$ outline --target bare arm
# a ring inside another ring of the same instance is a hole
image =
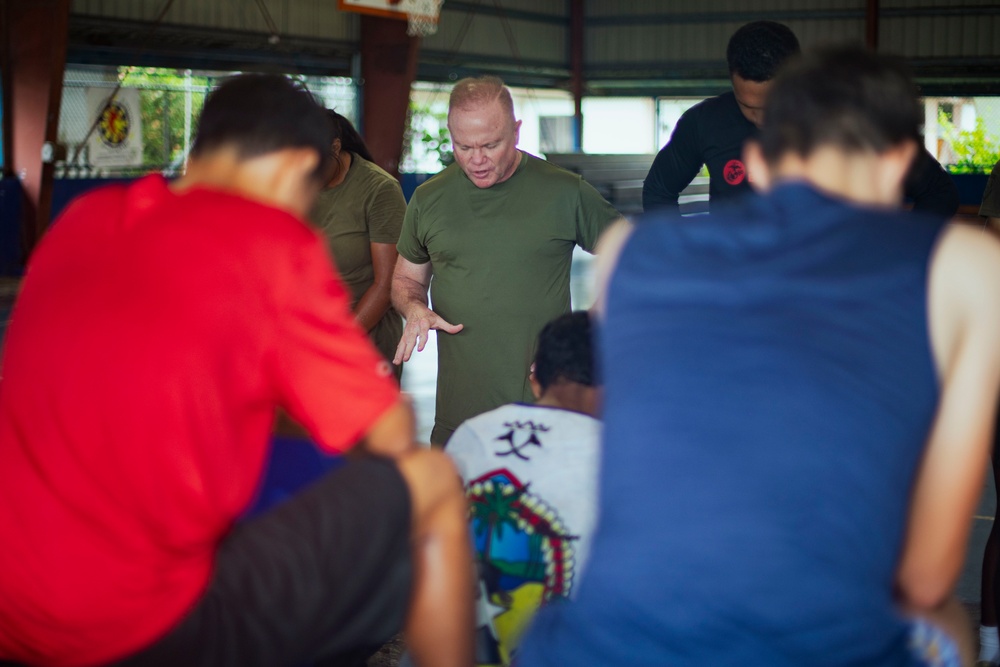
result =
[[[405,627],[406,642],[416,664],[422,667],[468,667],[473,664],[473,639],[475,635],[473,604],[476,578],[467,524],[468,510],[460,480],[447,454],[438,451],[420,450],[400,459],[397,464],[409,488],[413,513],[413,576],[410,606]]]
[[[402,398],[379,416],[366,432],[363,441],[355,450],[360,450],[368,453],[395,459],[405,455],[417,449],[414,438],[414,419],[412,407],[409,402]]]
[[[607,293],[619,257],[634,229],[633,225],[625,218],[620,218],[608,228],[600,238],[597,245],[594,276],[596,297],[590,311],[602,319],[606,313]]]
[[[946,602],[962,567],[972,515],[981,492],[982,482],[990,452],[1000,373],[1000,242],[963,225],[953,225],[945,234],[934,256],[929,283],[929,322],[934,355],[938,368],[941,386],[938,411],[915,484],[906,539],[896,582],[901,605],[910,611],[935,608]]]
[[[428,289],[430,282],[432,269],[430,263],[415,264],[400,256],[397,261],[392,281],[391,297],[393,306],[407,321],[394,358],[392,363],[397,364],[408,361],[415,347],[418,352],[424,350],[431,328],[452,334],[457,333],[464,327],[460,324],[454,325],[441,318],[428,307]]]
[[[394,244],[370,242],[370,249],[374,273],[374,282],[361,297],[354,308],[355,319],[365,331],[371,331],[384,315],[390,306],[390,296],[393,273],[398,255]]]

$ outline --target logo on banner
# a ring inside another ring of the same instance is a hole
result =
[[[95,87],[88,88],[86,93],[88,106],[92,113],[91,118],[96,120],[88,141],[88,152],[90,164],[95,167],[126,167],[141,166],[143,162],[142,126],[139,93],[138,89],[120,88],[111,100],[107,89]]]
[[[124,143],[128,138],[131,125],[130,115],[128,109],[117,101],[112,101],[105,107],[100,116],[97,129],[102,142],[107,146],[114,148]]]

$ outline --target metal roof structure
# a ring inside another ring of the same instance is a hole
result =
[[[513,85],[544,88],[568,88],[572,79],[574,52],[579,56],[586,95],[710,95],[729,83],[723,54],[732,31],[750,20],[769,19],[788,24],[806,47],[825,43],[877,41],[879,50],[896,53],[909,59],[925,94],[1000,95],[1000,3],[983,0],[552,0],[444,0],[438,32],[421,42],[417,79],[446,82],[473,73],[496,73]],[[74,0],[70,17],[68,62],[77,63],[124,64],[219,69],[274,69],[314,74],[357,76],[359,15],[338,10],[336,0]]]

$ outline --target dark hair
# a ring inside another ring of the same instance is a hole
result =
[[[772,163],[791,150],[804,158],[820,145],[831,145],[849,152],[870,151],[880,153],[909,139],[920,142],[920,128],[923,118],[915,86],[906,65],[898,58],[877,54],[859,47],[836,47],[814,51],[788,67],[778,76],[769,92],[759,141],[765,159]]]
[[[227,79],[207,96],[198,124],[197,132],[191,151],[192,155],[197,156],[225,146],[233,146],[241,158],[251,158],[287,148],[314,148],[319,155],[320,163],[314,175],[318,180],[325,173],[329,160],[329,148],[333,140],[331,127],[323,108],[303,86],[281,75],[256,74],[242,74]]]
[[[791,57],[800,53],[799,43],[793,32],[785,25],[771,21],[756,21],[745,25],[738,29],[729,40],[726,53],[730,75],[735,74],[748,81],[764,82],[772,79],[781,65]]]
[[[370,162],[375,162],[365,142],[356,129],[347,118],[335,111],[327,109],[327,114],[333,126],[334,135],[333,140],[339,139],[341,142],[341,148],[357,155]]]
[[[535,378],[544,390],[561,379],[593,387],[598,381],[594,360],[592,327],[589,315],[586,311],[575,311],[560,316],[545,325],[539,336],[535,360]]]

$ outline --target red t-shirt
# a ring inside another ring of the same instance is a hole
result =
[[[322,240],[295,216],[233,195],[203,188],[176,195],[160,177],[147,177],[130,186],[102,188],[76,201],[55,224],[33,255],[5,338],[0,380],[0,657],[56,665],[97,664],[135,651],[162,635],[192,607],[208,583],[217,545],[251,500],[265,464],[275,407],[282,406],[331,451],[347,450],[399,396],[383,362],[354,321]]]

